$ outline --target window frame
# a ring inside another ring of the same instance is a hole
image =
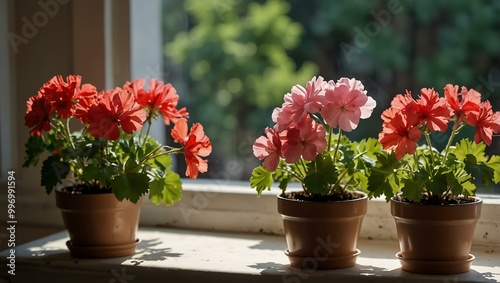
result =
[[[172,207],[157,206],[147,200],[142,211],[140,224],[146,226],[161,226],[222,231],[283,234],[281,218],[276,209],[276,196],[280,191],[276,188],[265,192],[259,198],[248,182],[236,182],[223,179],[213,180],[199,179],[195,181],[183,179],[184,191],[182,200]],[[102,40],[122,40],[127,37],[131,39],[130,55],[121,54],[105,64],[116,64],[113,68],[107,67],[104,72],[100,66],[98,71],[110,76],[117,67],[129,64],[131,77],[163,77],[163,72],[153,73],[149,70],[162,70],[161,60],[153,56],[142,60],[141,55],[155,53],[161,56],[162,46],[154,46],[152,50],[146,51],[133,43],[136,38],[142,38],[141,29],[134,26],[147,23],[151,25],[158,20],[157,27],[160,26],[161,17],[149,17],[147,21],[135,12],[138,6],[150,5],[154,7],[160,0],[151,1],[129,0],[130,2],[109,0],[103,9],[105,14],[110,13],[115,9],[128,9],[132,15],[120,14],[122,21],[107,21],[109,30],[130,33],[118,39],[110,36]],[[16,185],[24,190],[19,190],[17,198],[17,211],[23,225],[62,227],[62,218],[55,204],[55,197],[47,196],[38,183],[39,178],[29,178],[28,171]],[[388,205],[382,198],[369,201],[369,210],[363,224],[362,237],[377,239],[395,239],[395,229]],[[479,194],[478,196],[484,199],[483,215],[478,224],[474,240],[478,244],[487,244],[500,245],[500,218],[495,217],[500,210],[500,196]],[[22,123],[13,119],[10,128],[13,139],[10,144],[2,142],[2,174],[6,173],[4,165],[4,152],[21,153],[15,147],[16,141],[24,139],[26,130],[22,127],[14,133],[14,126]],[[93,70],[81,64],[96,55],[91,52],[79,49],[73,55],[78,64],[74,65],[74,71],[84,70],[88,72]],[[23,95],[17,95],[14,84],[9,91],[4,92],[11,96],[6,98],[18,106],[24,103]],[[154,128],[153,135],[160,140],[165,138],[165,128],[160,125]],[[83,18],[74,19],[74,33],[88,22],[77,22]],[[6,79],[10,82],[18,71],[14,67],[8,71],[11,77]],[[2,49],[0,57],[11,56],[11,51]],[[7,0],[0,0],[0,7],[14,3]],[[4,110],[9,107],[3,102],[0,106],[4,122]],[[23,171],[18,161],[13,168]],[[0,20],[2,30],[7,20]],[[116,8],[118,2],[127,7]],[[107,57],[113,49],[108,47]],[[9,162],[16,162],[13,155]],[[12,14],[4,19],[12,20]],[[17,160],[22,160],[23,156],[17,156]],[[83,7],[72,7],[75,10]],[[4,137],[4,129],[0,134]],[[117,81],[121,78],[113,78]],[[39,169],[35,169],[38,175]],[[85,6],[89,7],[88,1]]]

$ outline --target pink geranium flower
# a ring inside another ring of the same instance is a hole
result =
[[[307,194],[327,194],[347,188],[356,186],[356,182],[361,181],[360,174],[364,167],[364,161],[361,151],[363,147],[351,142],[348,137],[343,136],[342,130],[351,131],[357,127],[359,120],[369,118],[376,103],[372,98],[367,96],[363,86],[359,80],[342,78],[336,84],[333,80],[326,82],[322,76],[314,77],[304,86],[296,85],[292,87],[291,92],[284,95],[284,103],[272,111],[273,128],[265,128],[265,135],[256,139],[253,145],[254,155],[264,163],[252,172],[251,183],[260,194],[264,187],[269,186],[271,176],[276,181],[280,182],[280,188],[284,191],[288,183],[294,180],[298,180]]]
[[[263,167],[268,170],[272,171],[276,170],[279,163],[280,157],[282,156],[281,149],[281,143],[279,135],[274,129],[270,128],[265,128],[265,136],[258,137],[253,145],[253,152],[256,157],[260,160],[264,160]]]
[[[322,115],[330,127],[335,128],[338,126],[344,131],[349,132],[357,128],[360,119],[364,119],[369,118],[376,104],[375,100],[367,95],[361,82],[355,79],[341,78],[335,85],[333,88],[329,88],[325,92],[324,106],[321,112]]]
[[[293,163],[298,161],[301,156],[308,161],[314,160],[318,153],[320,153],[324,151],[326,147],[326,135],[324,127],[316,123],[311,118],[307,117],[304,120],[287,130],[286,139],[283,145],[283,155],[287,163]]]
[[[284,129],[289,126],[293,122],[298,123],[310,114],[314,114],[320,111],[325,90],[328,86],[328,83],[324,81],[322,76],[314,77],[309,81],[308,81],[305,88],[299,84],[292,87],[291,92],[284,96],[284,102],[281,108],[277,108],[273,114],[273,119],[278,125],[278,129]]]

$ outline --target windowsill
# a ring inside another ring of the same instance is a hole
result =
[[[398,249],[397,241],[391,241],[360,239],[358,246],[361,252],[356,265],[350,268],[327,271],[306,271],[290,267],[288,260],[282,251],[287,247],[283,236],[274,236],[257,234],[204,232],[188,230],[162,228],[158,229],[140,227],[138,235],[141,240],[134,256],[106,259],[80,259],[71,257],[65,245],[68,238],[65,231],[16,247],[16,274],[12,281],[24,282],[162,282],[166,280],[174,282],[301,282],[305,279],[309,282],[329,282],[334,278],[342,282],[432,282],[491,282],[500,281],[498,249],[491,246],[473,246],[472,253],[476,256],[470,272],[461,274],[435,276],[409,273],[401,270],[399,262],[394,256]],[[7,250],[0,253],[0,278],[8,279],[6,260]]]
[[[140,222],[140,226],[175,228],[194,230],[246,233],[260,233],[278,235],[284,235],[282,219],[277,210],[276,196],[280,191],[277,187],[270,191],[265,190],[259,198],[248,182],[239,182],[219,180],[208,180],[204,179],[194,180],[183,179],[183,198],[173,206],[155,205],[150,200],[145,201],[142,209]],[[25,184],[27,178],[20,178],[16,195],[16,218],[20,227],[51,227],[52,231],[48,231],[47,235],[55,229],[64,229],[61,213],[55,204],[55,199],[54,195],[47,196],[41,187]],[[390,205],[382,198],[369,200],[368,211],[364,218],[359,238],[378,240],[396,240],[397,234],[394,219],[390,212]],[[483,199],[482,212],[475,231],[473,243],[477,245],[494,246],[500,247],[500,197],[496,195],[479,195]],[[6,207],[6,197],[0,202],[0,206]],[[0,221],[6,222],[6,214],[0,216]],[[16,237],[35,239],[23,234]]]

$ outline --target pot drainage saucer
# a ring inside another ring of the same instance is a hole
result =
[[[355,265],[357,258],[361,252],[359,249],[356,249],[354,254],[346,256],[330,257],[301,256],[295,256],[291,255],[287,248],[285,251],[285,255],[288,256],[291,265],[295,267],[300,268],[311,270],[324,269],[337,269],[351,267]]]
[[[454,261],[430,261],[410,259],[404,259],[401,252],[397,252],[396,255],[400,262],[403,270],[410,272],[416,273],[431,274],[454,274],[468,272],[470,269],[471,264],[475,257],[474,255],[470,254],[466,260]]]
[[[66,243],[66,245],[70,251],[70,252],[73,257],[88,258],[106,258],[126,256],[134,254],[137,246],[140,241],[138,238],[135,242],[127,244],[118,245],[96,246],[74,246],[69,239]]]

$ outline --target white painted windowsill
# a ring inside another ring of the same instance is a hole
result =
[[[288,260],[282,251],[287,247],[283,237],[257,234],[209,232],[162,228],[140,228],[138,235],[140,241],[136,254],[132,256],[107,259],[81,259],[71,257],[65,245],[68,238],[66,232],[57,233],[17,247],[16,252],[16,276],[8,276],[5,262],[8,252],[4,250],[0,255],[0,278],[12,282],[69,282],[73,283],[84,282],[132,282],[298,282],[463,282],[500,282],[499,251],[490,246],[473,246],[472,253],[476,256],[470,272],[461,274],[436,276],[409,273],[401,270],[399,262],[394,255],[398,247],[396,241],[391,241],[360,239],[357,247],[362,251],[354,267],[336,270],[323,271],[315,270],[307,271],[290,267]]]

